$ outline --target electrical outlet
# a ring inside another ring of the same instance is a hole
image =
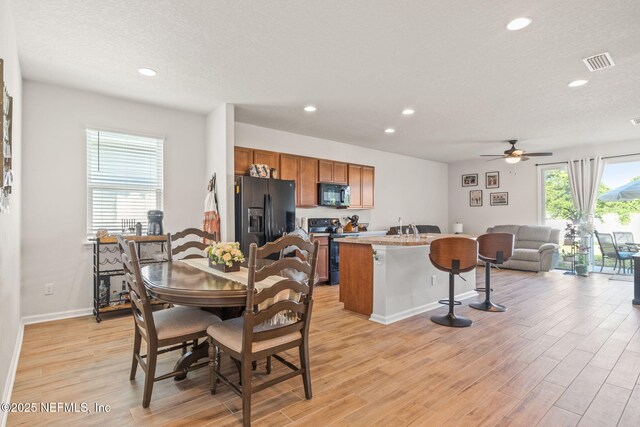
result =
[[[431,283],[432,285],[436,285],[437,279],[436,280],[436,275],[432,275],[431,278]]]
[[[54,284],[52,283],[48,283],[44,285],[44,295],[46,296],[55,294],[54,293]]]

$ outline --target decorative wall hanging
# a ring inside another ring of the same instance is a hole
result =
[[[0,82],[2,82],[2,96],[0,99],[0,129],[3,131],[0,139],[0,213],[9,212],[9,197],[11,193],[11,189],[14,184],[14,175],[12,167],[12,120],[13,98],[9,95],[8,90],[4,82],[4,61],[0,58]]]
[[[504,206],[508,205],[508,193],[506,192],[498,192],[494,193],[490,193],[490,205],[493,206]]]
[[[473,207],[479,207],[483,205],[483,197],[482,190],[471,190],[470,193],[470,206]]]
[[[491,172],[486,172],[485,177],[485,184],[487,189],[499,188],[500,184],[499,179],[499,173],[498,171],[495,171]]]
[[[476,186],[478,185],[478,175],[477,173],[475,174],[466,174],[462,175],[462,185],[463,187]]]

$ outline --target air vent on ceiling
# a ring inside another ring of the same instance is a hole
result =
[[[583,61],[589,70],[592,72],[616,66],[609,52],[605,52],[585,58],[584,57]]]
[[[640,118],[634,118],[636,119],[631,119],[632,124],[638,126],[640,126]]]

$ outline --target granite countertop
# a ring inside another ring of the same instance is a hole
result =
[[[465,237],[474,239],[478,236],[467,234],[419,234],[418,239],[412,235],[406,236],[391,235],[389,236],[374,236],[352,237],[340,238],[334,240],[341,243],[376,245],[397,246],[429,246],[434,240],[445,237]]]

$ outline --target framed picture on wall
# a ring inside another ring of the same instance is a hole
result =
[[[486,188],[488,189],[499,188],[500,185],[499,180],[499,174],[498,170],[493,172],[487,172],[485,175],[485,180]]]
[[[470,193],[470,198],[469,202],[471,207],[478,207],[483,205],[483,199],[482,190],[471,190]]]
[[[462,186],[464,187],[477,186],[478,184],[478,174],[465,174],[463,175],[462,176]]]
[[[490,205],[493,206],[504,206],[508,205],[508,192],[497,192],[495,193],[490,193]]]

